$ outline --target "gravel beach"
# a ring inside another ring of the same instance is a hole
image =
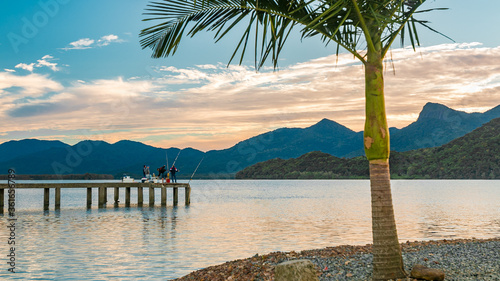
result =
[[[310,259],[316,266],[320,280],[333,280],[337,281],[348,280],[371,280],[372,262],[371,245],[361,246],[354,246],[344,245],[340,246],[297,252],[275,252],[264,255],[256,255],[250,258],[232,261],[198,270],[176,280],[182,281],[189,280],[270,280],[274,280],[274,269],[275,265],[287,260],[300,259]],[[420,241],[401,243],[406,270],[410,272],[413,265],[420,264],[433,268],[443,270],[446,275],[445,280],[467,281],[472,280],[476,281],[485,280],[489,281],[500,280],[500,237],[491,239],[465,239],[430,241]]]

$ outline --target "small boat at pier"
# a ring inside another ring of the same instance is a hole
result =
[[[130,183],[134,182],[134,179],[127,175],[123,175],[122,180],[122,182],[126,183]]]

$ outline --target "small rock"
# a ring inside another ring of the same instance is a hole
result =
[[[411,273],[411,277],[416,279],[432,281],[443,281],[445,277],[445,273],[442,270],[429,268],[418,264],[413,266]]]
[[[275,281],[318,281],[317,273],[315,269],[314,264],[309,260],[300,259],[302,260],[297,260],[287,261],[276,265],[275,270]]]

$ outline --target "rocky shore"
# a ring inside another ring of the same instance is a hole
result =
[[[333,280],[337,281],[348,280],[371,280],[372,262],[371,245],[361,246],[354,246],[344,245],[334,247],[296,252],[275,252],[264,255],[256,255],[249,258],[232,261],[198,270],[176,280],[180,281],[193,280],[201,281],[232,280],[274,280],[274,266],[286,260],[301,259],[309,259],[315,264],[320,280]],[[421,264],[428,267],[443,270],[446,275],[445,280],[467,281],[471,280],[477,281],[484,280],[491,281],[500,280],[500,237],[491,239],[465,239],[430,241],[419,241],[402,243],[403,259],[408,273],[415,264]]]

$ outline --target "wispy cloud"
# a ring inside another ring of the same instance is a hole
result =
[[[37,137],[37,130],[48,129],[58,132],[53,136],[67,134],[76,140],[84,138],[103,139],[112,142],[122,139],[132,139],[163,147],[177,146],[182,147],[190,146],[202,149],[224,148],[234,144],[242,139],[280,127],[303,127],[311,125],[323,118],[329,118],[357,131],[362,130],[364,122],[364,68],[349,55],[341,55],[338,59],[333,55],[294,65],[276,72],[271,71],[257,72],[251,67],[233,66],[226,68],[224,64],[201,65],[188,68],[158,67],[149,78],[122,78],[85,81],[75,81],[69,86],[64,86],[49,77],[33,74],[21,76],[8,71],[0,72],[0,101],[4,106],[0,111],[1,118],[11,123],[22,122],[25,130],[31,132],[29,137]],[[392,49],[392,62],[386,62],[385,85],[389,126],[402,127],[414,122],[426,102],[438,102],[455,109],[469,111],[484,111],[500,104],[500,48],[483,48],[476,43],[466,44],[450,44],[417,49],[417,53],[410,49]],[[0,134],[6,139],[10,138],[10,128],[0,128]]]
[[[28,103],[30,101],[26,99],[34,99],[39,98],[48,93],[63,91],[64,89],[63,85],[49,78],[45,75],[43,75],[32,73],[28,75],[17,75],[11,72],[0,72],[0,103],[3,103],[2,109],[4,109],[8,106],[16,106],[23,100]],[[0,109],[0,116],[5,113]]]
[[[84,49],[88,49],[94,44],[95,40],[87,38],[83,38],[73,42],[69,43],[69,46],[62,49],[67,50]]]
[[[110,34],[108,35],[102,36],[101,38],[97,39],[83,38],[73,42],[69,43],[66,47],[60,49],[67,51],[70,50],[78,50],[89,49],[99,47],[106,46],[112,43],[119,43],[124,41],[117,36],[117,35]]]
[[[59,71],[59,68],[57,67],[57,63],[52,62],[50,61],[54,59],[53,57],[49,55],[45,55],[42,59],[38,60],[36,66],[39,67],[47,67],[51,69],[53,71]]]
[[[23,69],[28,71],[33,72],[35,64],[36,63],[25,64],[27,63],[20,63],[16,65],[15,68],[18,68]]]
[[[123,42],[123,40],[119,39],[117,35],[110,34],[102,37],[97,41],[97,45],[100,46],[106,46],[110,44],[110,43],[117,42]]]
[[[51,70],[55,72],[60,70],[60,69],[55,62],[50,62],[55,58],[50,55],[46,55],[41,58],[41,59],[37,60],[37,63],[30,63],[28,64],[24,63],[20,63],[15,66],[15,68],[18,68],[33,72],[35,68],[39,68],[46,67],[50,68]],[[11,72],[16,72],[9,70],[5,70]]]

